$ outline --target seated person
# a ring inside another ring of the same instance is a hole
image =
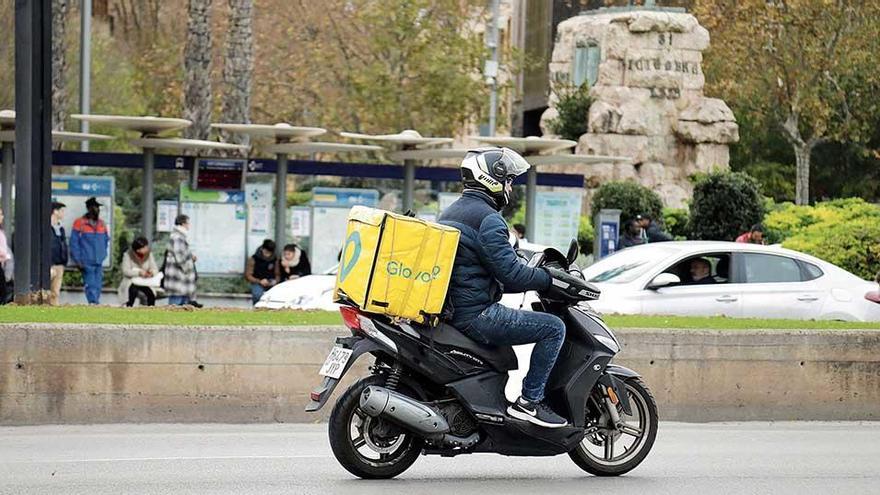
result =
[[[711,276],[711,264],[706,258],[695,258],[690,261],[690,270],[691,280],[688,285],[715,284],[718,282]]]
[[[154,306],[159,282],[156,276],[159,272],[158,266],[151,252],[149,241],[143,236],[135,238],[129,249],[123,256],[121,266],[122,278],[118,291],[119,301],[126,301],[125,306],[132,307],[136,299],[141,295],[145,298],[147,306]]]
[[[275,242],[266,238],[262,244],[248,260],[246,266],[245,279],[250,283],[252,296],[252,303],[256,304],[267,290],[276,284],[279,278],[279,264],[275,253],[276,249]]]
[[[281,259],[279,261],[279,271],[280,275],[279,282],[306,276],[311,274],[310,262],[307,254],[302,248],[295,244],[288,244],[284,246]]]

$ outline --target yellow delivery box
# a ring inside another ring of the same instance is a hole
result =
[[[404,318],[425,323],[442,311],[458,246],[460,232],[456,229],[415,218],[361,206],[354,206],[349,214],[346,236],[337,277],[334,298],[337,302],[351,301],[364,311]]]

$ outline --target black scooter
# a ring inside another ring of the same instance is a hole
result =
[[[603,320],[584,301],[598,299],[599,291],[585,282],[573,262],[578,250],[574,240],[567,257],[553,249],[531,254],[529,265],[559,268],[578,278],[574,284],[554,278],[555,287],[540,295],[532,310],[555,314],[566,322],[566,337],[546,388],[546,397],[553,409],[569,421],[568,427],[546,428],[508,416],[504,392],[509,370],[517,369],[517,358],[511,347],[492,347],[479,344],[447,324],[432,327],[396,322],[384,316],[365,313],[351,306],[341,306],[342,317],[353,336],[339,338],[320,371],[324,381],[312,392],[306,411],[317,411],[326,403],[337,384],[358,358],[367,352],[376,357],[370,375],[354,383],[338,399],[329,419],[329,438],[334,455],[346,470],[361,478],[393,478],[408,469],[421,453],[445,456],[484,452],[518,456],[548,456],[567,453],[581,469],[598,476],[616,476],[630,471],[642,462],[652,448],[659,425],[655,400],[636,372],[609,362],[620,350],[619,342]],[[567,290],[558,290],[565,283]]]

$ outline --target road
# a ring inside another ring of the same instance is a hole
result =
[[[584,474],[565,456],[549,458],[508,458],[485,454],[452,458],[422,457],[397,480],[364,481],[353,478],[337,464],[326,442],[326,425],[125,425],[10,427],[0,428],[0,494],[158,494],[162,493],[370,495],[477,494],[678,494],[880,494],[880,423],[754,423],[698,424],[662,423],[654,450],[640,467],[621,478],[598,478]]]

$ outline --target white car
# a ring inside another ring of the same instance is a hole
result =
[[[878,287],[834,265],[808,255],[779,247],[727,242],[682,241],[648,244],[622,250],[584,269],[584,277],[603,291],[600,299],[590,304],[602,313],[701,316],[724,315],[728,317],[843,320],[850,321],[880,321],[880,303],[876,302]],[[700,258],[707,260],[711,268],[710,277],[701,283],[691,281],[691,262]]]
[[[333,293],[335,286],[337,266],[335,266],[322,274],[309,275],[286,281],[276,285],[265,292],[255,306],[256,308],[275,309],[330,310],[335,311],[339,306],[333,302]]]

